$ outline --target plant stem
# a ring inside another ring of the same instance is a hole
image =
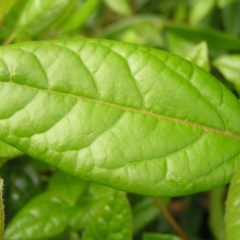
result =
[[[223,240],[224,238],[224,230],[223,232],[224,226],[224,200],[225,186],[223,187],[217,188],[210,191],[209,198],[209,210],[210,214],[209,219],[209,226],[216,240]]]
[[[3,179],[0,179],[0,240],[4,240],[4,211],[3,200],[2,196],[3,188]]]
[[[185,240],[188,240],[188,237],[187,236],[171,215],[162,203],[158,198],[153,198],[153,200],[156,205],[165,218],[169,224],[179,236]]]

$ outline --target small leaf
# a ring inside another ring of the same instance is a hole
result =
[[[70,16],[62,27],[61,32],[65,34],[71,32],[76,31],[76,30],[81,28],[88,19],[93,13],[96,9],[99,3],[99,0],[89,0],[83,3],[85,4],[82,5]]]
[[[6,240],[17,240],[21,239],[28,240],[48,239],[57,235],[63,232],[69,220],[69,217],[73,214],[69,206],[57,198],[53,196],[51,192],[46,192],[33,199],[17,213],[8,226],[7,225],[5,236]]]
[[[229,50],[239,50],[240,48],[240,41],[239,39],[220,31],[214,29],[206,28],[202,28],[194,26],[195,27],[184,26],[170,25],[166,27],[166,28],[168,32],[173,34],[190,42],[197,44],[200,42],[205,41],[209,47],[210,50],[220,51]]]
[[[74,0],[28,0],[21,13],[19,17],[16,21],[15,29],[14,31],[6,42],[9,43],[19,35],[25,37],[33,37],[35,36],[48,27],[60,16],[68,5],[70,1],[76,1]]]
[[[88,187],[87,191],[84,194],[76,204],[74,213],[70,221],[70,226],[74,229],[80,231],[78,230],[82,230],[89,224],[87,223],[91,223],[93,216],[94,216],[98,213],[99,209],[106,205],[110,197],[114,194],[115,190],[101,185],[91,183]]]
[[[237,92],[240,94],[240,55],[238,54],[234,54],[230,55],[224,55],[215,59],[213,62],[213,64],[223,75],[228,81],[233,83]]]
[[[104,0],[104,3],[108,6],[114,11],[121,15],[126,16],[130,15],[131,14],[131,10],[129,1],[127,0],[113,0],[115,1],[109,0]]]
[[[202,68],[209,72],[210,68],[209,61],[208,52],[208,48],[206,42],[200,42],[186,57],[186,59],[197,65]]]
[[[162,196],[177,196],[205,190],[227,184],[240,160],[240,109],[238,99],[226,88],[210,74],[193,64],[177,56],[155,49],[125,43],[92,39],[24,43],[0,48],[0,138],[6,142],[36,158],[49,163],[67,172],[83,179],[110,186],[114,188],[147,195]]]
[[[50,180],[49,185],[49,190],[56,196],[60,199],[66,202],[68,205],[73,206],[84,191],[87,186],[88,183],[80,179],[60,171],[57,171],[52,177]]]
[[[239,36],[240,32],[240,1],[236,1],[231,4],[227,5],[226,7],[222,9],[221,14],[223,21],[224,26],[228,33],[237,36]]]
[[[240,196],[240,190],[239,192],[240,186],[240,167],[238,167],[232,179],[227,199],[226,206],[226,215],[225,219],[226,227],[226,239],[229,240],[238,240],[240,235],[240,226],[239,222],[240,216],[240,200],[239,202]]]
[[[195,25],[199,24],[199,22],[212,12],[215,7],[216,7],[217,1],[215,0],[201,1],[203,0],[196,0],[193,2],[193,6],[192,6],[190,11],[189,18],[191,24]]]
[[[123,41],[128,42],[144,45],[159,47],[163,46],[163,41],[161,35],[159,34],[161,31],[164,23],[163,19],[158,16],[154,15],[137,15],[125,19],[119,22],[115,23],[111,25],[106,29],[101,32],[98,36],[101,38],[106,38],[110,39]]]
[[[131,228],[132,230],[131,221],[131,217],[130,208],[127,201],[125,194],[115,190],[114,194],[109,197],[107,202],[100,208],[97,211],[96,215],[92,219],[85,231],[83,235],[83,240],[128,240],[132,239],[132,235]]]
[[[213,62],[213,65],[217,67],[226,78],[227,79],[230,81],[234,82],[235,79],[239,79],[240,82],[240,54],[233,54],[231,55],[224,55],[215,59]]]

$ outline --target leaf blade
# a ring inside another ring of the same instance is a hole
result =
[[[239,203],[239,176],[240,168],[238,167],[232,179],[226,204],[226,223],[225,227],[226,233],[226,239],[238,239],[240,231],[239,230],[239,214],[240,210]]]
[[[240,131],[237,124],[240,118],[239,103],[235,97],[209,74],[192,64],[176,56],[149,48],[103,40],[82,40],[75,41],[62,41],[14,45],[2,48],[1,57],[6,65],[1,65],[4,73],[0,79],[0,96],[4,96],[5,102],[0,113],[0,126],[3,130],[0,137],[5,141],[27,152],[37,158],[47,161],[63,170],[85,179],[108,185],[120,189],[150,195],[176,196],[219,186],[228,182],[239,159]],[[29,70],[21,67],[21,63],[14,63],[6,52],[11,50],[11,57],[23,56],[21,60],[29,63]],[[7,68],[10,64],[15,70],[15,75]],[[15,99],[9,98],[9,93],[15,91]],[[11,112],[4,110],[4,106],[10,106]],[[18,100],[21,95],[26,95],[26,99]],[[71,66],[64,60],[71,59]],[[40,73],[35,75],[33,68]],[[10,129],[15,135],[9,135]],[[45,69],[42,73],[39,66]],[[37,60],[33,62],[33,54]]]

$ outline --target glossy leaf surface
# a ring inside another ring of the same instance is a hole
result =
[[[101,207],[96,210],[96,213],[91,220],[85,231],[83,235],[83,240],[128,240],[132,239],[131,211],[126,198],[125,193],[118,191],[114,191],[113,195],[110,195],[105,204]]]
[[[6,234],[6,239],[13,240],[23,239],[27,240],[38,239],[49,239],[55,237],[57,238],[69,229],[80,231],[84,229],[84,239],[90,239],[93,237],[94,240],[101,239],[131,239],[132,233],[131,218],[130,209],[126,198],[125,193],[99,185],[90,183],[83,181],[78,178],[70,176],[62,172],[58,171],[52,177],[50,181],[49,190],[41,194],[34,198],[21,209],[14,217],[7,227]],[[65,189],[68,183],[69,190]],[[80,199],[76,201],[77,194]],[[59,180],[61,176],[63,179]],[[72,193],[74,189],[76,192]]]
[[[29,240],[48,239],[62,233],[66,226],[72,213],[72,212],[69,206],[53,195],[49,192],[45,192],[34,199],[25,206],[13,219],[7,227],[5,235],[6,240],[15,240],[22,239]]]
[[[237,170],[235,173],[231,182],[231,183],[227,200],[226,207],[226,215],[225,219],[226,227],[226,239],[229,240],[235,240],[239,239],[240,233],[240,226],[239,222],[240,216],[240,177],[240,170],[239,166]]]
[[[235,96],[207,72],[181,58],[159,50],[123,43],[104,40],[83,39],[75,40],[28,43],[2,47],[0,51],[0,117],[1,139],[38,159],[45,161],[63,170],[87,180],[98,182],[115,188],[147,195],[164,196],[183,195],[216,187],[228,183],[240,158],[240,113],[239,102]]]

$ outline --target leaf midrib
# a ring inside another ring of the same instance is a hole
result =
[[[96,103],[120,109],[126,112],[130,112],[142,114],[160,119],[168,120],[169,121],[182,124],[193,127],[201,129],[206,132],[210,132],[226,136],[237,140],[240,141],[240,136],[227,131],[225,131],[209,127],[199,124],[187,121],[188,120],[183,120],[176,118],[163,115],[151,112],[144,110],[140,110],[122,106],[104,101],[81,96],[67,93],[55,91],[48,89],[46,89],[38,88],[14,82],[8,82],[10,81],[1,83],[12,84],[19,86],[39,91],[56,94],[56,95],[60,95],[68,97],[71,97],[75,99],[79,99]]]

